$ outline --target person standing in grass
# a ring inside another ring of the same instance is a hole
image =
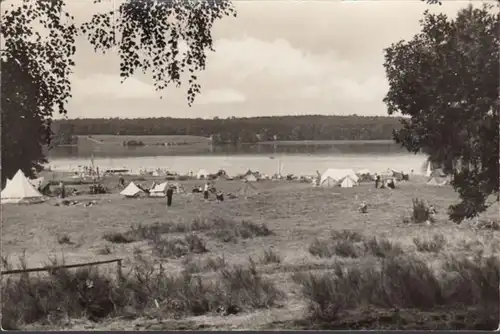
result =
[[[61,181],[59,185],[60,189],[60,196],[61,198],[65,198],[66,196],[65,186],[63,181]]]
[[[209,195],[209,184],[207,181],[204,186],[204,198],[207,202]]]
[[[174,191],[172,186],[168,186],[170,187],[168,188],[166,193],[167,199],[167,205],[169,208],[172,204],[172,200],[173,194]]]

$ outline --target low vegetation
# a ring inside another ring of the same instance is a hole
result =
[[[390,311],[392,321],[398,322],[398,310],[413,309],[413,312],[438,311],[444,307],[450,310],[450,319],[438,325],[442,328],[494,329],[498,325],[499,317],[498,287],[499,283],[500,261],[494,257],[484,258],[478,257],[474,259],[451,257],[444,264],[440,275],[423,261],[411,255],[388,256],[379,266],[361,266],[347,267],[339,262],[332,272],[318,275],[313,274],[295,273],[292,277],[294,281],[302,286],[302,292],[309,302],[310,321],[315,323],[328,322],[330,330],[341,324],[344,319],[349,317],[348,311],[366,308],[384,309]],[[426,325],[429,330],[434,325],[432,320]],[[399,329],[406,325],[401,323]],[[468,318],[463,318],[464,313]]]
[[[424,239],[416,237],[413,240],[413,242],[419,252],[432,252],[437,253],[443,250],[446,244],[446,240],[442,234],[435,234],[432,238],[428,239]]]
[[[66,318],[87,317],[92,320],[97,321],[106,317],[131,316],[138,316],[147,312],[152,312],[163,317],[175,316],[198,315],[215,312],[219,309],[246,310],[271,307],[282,299],[283,293],[269,280],[261,276],[252,263],[246,266],[224,267],[213,280],[203,279],[199,276],[193,276],[188,270],[178,275],[169,275],[160,264],[159,268],[139,255],[132,269],[119,279],[112,279],[93,268],[85,268],[74,271],[62,269],[52,271],[46,276],[30,276],[26,273],[20,277],[6,279],[2,286],[2,328],[7,329],[16,329],[23,325],[36,322],[43,323],[57,323]]]
[[[281,263],[282,261],[281,255],[271,248],[264,250],[263,254],[260,260],[261,263],[264,264],[277,263]]]
[[[239,222],[220,217],[216,217],[211,219],[203,218],[195,218],[192,223],[174,223],[170,222],[162,223],[157,223],[150,225],[143,225],[139,224],[134,226],[128,232],[118,232],[104,235],[104,239],[111,242],[118,243],[129,243],[144,240],[151,240],[162,234],[175,233],[204,232],[224,242],[236,242],[238,238],[246,239],[256,237],[273,235],[273,232],[264,224],[259,225],[249,221],[243,221]]]
[[[332,232],[330,238],[321,240],[317,238],[309,245],[309,252],[313,255],[322,258],[330,258],[334,256],[337,256],[345,258],[357,258],[364,255],[372,255],[380,258],[398,255],[403,253],[403,250],[401,246],[386,239],[373,237],[374,238],[367,238],[358,232],[354,232],[349,230],[340,230]]]

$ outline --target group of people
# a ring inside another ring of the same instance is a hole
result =
[[[393,189],[395,189],[395,186],[394,179],[390,179],[388,180],[386,185],[384,183],[381,179],[380,175],[377,175],[375,181],[375,188],[381,188],[381,189],[386,187],[386,186],[390,188]]]
[[[224,200],[224,196],[221,190],[217,190],[210,182],[206,182],[204,186],[203,191],[204,200],[207,201],[209,200],[209,193],[212,188],[214,193],[215,191],[217,203],[218,202],[223,202]]]

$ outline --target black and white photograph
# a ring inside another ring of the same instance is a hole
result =
[[[500,207],[499,203],[500,23],[500,0],[301,0],[0,0],[1,222],[1,327],[13,331],[190,331],[381,330],[500,330]]]

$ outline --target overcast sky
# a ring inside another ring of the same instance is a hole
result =
[[[268,115],[331,114],[387,115],[382,100],[388,88],[383,67],[383,49],[398,40],[410,38],[419,31],[419,21],[424,10],[440,11],[453,15],[470,1],[447,1],[441,6],[430,6],[418,1],[395,0],[391,1],[330,0],[314,1],[236,1],[237,18],[225,18],[214,26],[215,52],[209,54],[206,71],[199,75],[202,90],[193,107],[187,107],[185,89],[168,88],[163,94],[163,100],[154,90],[149,77],[133,77],[120,85],[118,59],[115,53],[104,55],[94,53],[89,43],[84,40],[78,40],[75,72],[72,78],[73,96],[69,106],[69,117],[201,117],[205,118],[234,116],[243,117]],[[96,11],[96,7],[83,0],[71,0],[69,6],[77,15],[77,20],[82,20]],[[481,1],[472,1],[477,7]],[[111,2],[101,6],[113,6]]]

